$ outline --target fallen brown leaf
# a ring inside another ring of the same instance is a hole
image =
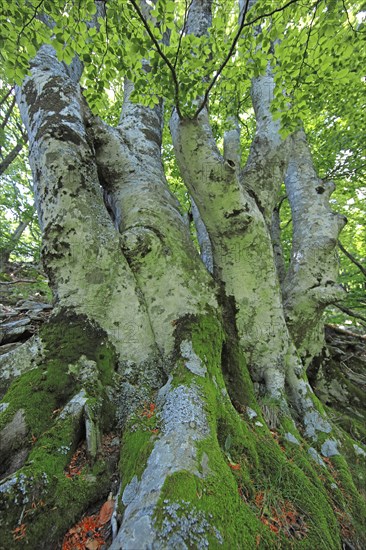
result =
[[[99,522],[102,526],[103,525],[109,522],[112,516],[114,508],[114,501],[112,498],[111,500],[107,500],[103,505],[100,511],[99,516]]]
[[[100,546],[100,544],[99,542],[95,540],[91,540],[85,544],[85,549],[88,550],[98,550]]]

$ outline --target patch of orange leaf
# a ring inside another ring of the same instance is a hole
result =
[[[86,458],[85,443],[83,443],[75,452],[71,459],[71,460],[65,472],[66,477],[73,479],[77,475],[81,474],[82,469],[86,463]]]
[[[231,463],[230,461],[229,466],[232,470],[240,470],[240,466],[241,468],[240,464]]]
[[[25,538],[26,536],[26,525],[23,523],[17,527],[12,531],[13,537],[13,538],[15,541],[19,541]]]
[[[90,516],[86,516],[73,527],[68,532],[65,536],[63,541],[62,550],[99,550],[106,542],[106,533],[108,536],[108,532],[103,529],[110,521],[114,507],[114,500],[109,498],[103,505],[98,513]]]
[[[145,405],[144,409],[142,413],[142,416],[144,416],[148,418],[151,418],[155,413],[156,405],[153,403],[148,404],[150,405]]]
[[[293,537],[297,539],[301,539],[305,537],[308,529],[303,517],[299,514],[292,503],[289,501],[276,502],[276,507],[265,502],[265,496],[264,492],[258,492],[255,497],[255,503],[260,512],[260,519],[263,524],[269,527],[269,528],[273,533],[277,534],[281,531],[288,537]]]
[[[114,501],[115,500],[111,499],[105,502],[102,507],[99,513],[99,521],[100,525],[104,525],[109,522],[112,516],[114,508]]]

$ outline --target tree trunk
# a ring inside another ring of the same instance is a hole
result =
[[[213,274],[206,267],[190,239],[189,229],[167,184],[161,159],[163,105],[153,109],[130,102],[133,85],[126,80],[124,105],[119,123],[114,129],[92,115],[82,95],[76,72],[59,62],[51,46],[43,46],[17,95],[22,118],[27,128],[37,207],[43,235],[43,260],[54,295],[54,313],[34,340],[5,355],[0,364],[4,393],[0,409],[0,448],[2,468],[0,486],[0,548],[59,548],[65,532],[86,514],[96,510],[112,491],[115,506],[108,543],[111,549],[216,548],[364,548],[365,491],[364,484],[365,447],[333,422],[313,392],[306,375],[307,366],[322,351],[321,314],[326,304],[337,296],[334,250],[342,221],[328,210],[329,187],[321,193],[304,134],[300,131],[284,143],[269,112],[271,74],[254,80],[252,93],[258,126],[247,164],[241,168],[236,127],[227,134],[223,157],[215,144],[206,107],[195,120],[182,119],[173,112],[171,128],[177,160],[212,247]],[[291,264],[280,286],[273,247],[272,220],[282,176],[285,180],[294,220],[294,240]],[[190,32],[203,33],[209,24],[210,2],[193,1],[188,26]],[[320,227],[316,221],[320,215],[326,223]]]

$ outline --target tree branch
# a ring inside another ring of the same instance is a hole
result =
[[[45,0],[40,0],[40,2],[35,6],[34,7],[34,11],[32,15],[29,20],[25,23],[19,33],[18,38],[17,44],[19,45],[19,42],[20,38],[25,30],[33,21],[36,17],[37,17],[39,8],[41,7],[44,1]]]
[[[307,54],[310,39],[313,27],[313,25],[316,15],[318,7],[321,1],[322,0],[317,0],[314,7],[315,8],[312,17],[308,30],[307,34],[307,38],[302,58],[298,76],[296,80],[296,84],[294,88],[294,91],[299,85],[301,76]]]
[[[143,25],[152,41],[157,51],[160,56],[165,62],[169,69],[172,75],[174,86],[175,94],[174,92],[175,101],[175,105],[179,118],[182,118],[179,101],[179,85],[175,68],[167,57],[162,50],[158,41],[155,37],[150,28],[148,23],[142,13],[136,1],[134,0],[130,0],[130,1]]]
[[[282,196],[278,203],[275,207],[275,210],[279,212],[280,212],[281,207],[284,201],[288,198],[287,194],[283,195],[285,196]]]
[[[182,39],[186,28],[189,10],[193,2],[193,0],[191,0],[188,6],[186,0],[185,5],[185,10],[183,26],[180,33],[175,59],[173,66],[175,70],[177,64],[180,51]]]
[[[342,306],[337,303],[334,304],[334,305],[343,312],[349,315],[366,323],[366,317],[362,316],[363,315],[358,314],[346,307]]]
[[[330,328],[336,332],[343,334],[348,336],[355,337],[359,338],[363,340],[366,340],[366,335],[362,335],[351,331],[346,329],[343,329],[337,325],[328,323],[324,325],[326,328]]]
[[[1,124],[1,128],[3,129],[7,126],[6,125],[8,122],[14,108],[16,100],[15,96],[14,95],[11,102],[6,112],[3,120]]]
[[[24,145],[24,142],[19,141],[17,144],[10,152],[0,164],[0,175],[4,173],[5,171],[15,159],[18,155],[22,149]]]
[[[357,34],[355,33],[365,34],[365,31],[360,31],[356,29],[355,29],[350,20],[348,12],[347,7],[344,0],[342,0],[342,2],[346,15],[348,23],[354,33]]]
[[[245,19],[249,6],[250,0],[246,0],[245,6],[243,12],[241,22],[238,30],[235,36],[228,53],[226,57],[220,66],[210,83],[205,93],[203,100],[201,104],[195,113],[194,118],[197,118],[200,113],[203,109],[207,103],[209,94],[216,82],[221,73],[229,61],[233,53],[242,31],[245,25]]]
[[[14,90],[15,86],[12,86],[8,91],[0,100],[0,106],[5,102]]]
[[[351,253],[346,250],[340,241],[338,241],[338,246],[343,253],[354,263],[365,277],[366,277],[366,269]]]
[[[0,281],[0,285],[10,285],[22,283],[37,283],[37,280],[22,279],[18,279],[20,280],[16,280],[7,282]]]
[[[291,0],[286,4],[280,8],[277,8],[269,12],[256,17],[252,20],[246,23],[245,22],[245,17],[247,13],[249,5],[249,0],[246,0],[246,4],[243,13],[241,23],[232,43],[228,53],[224,60],[221,64],[219,68],[211,81],[205,93],[203,100],[201,104],[197,110],[193,118],[196,119],[207,103],[209,94],[211,90],[215,84],[218,78],[228,63],[234,51],[241,34],[242,30],[246,27],[251,26],[258,21],[266,17],[270,17],[276,13],[280,12],[284,10],[291,5],[299,2],[301,0]]]

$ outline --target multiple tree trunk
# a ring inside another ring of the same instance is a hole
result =
[[[293,547],[350,548],[363,548],[361,524],[365,514],[362,473],[345,462],[365,461],[366,451],[330,421],[307,380],[306,370],[323,352],[322,314],[326,305],[338,299],[336,244],[344,220],[328,208],[333,185],[317,178],[305,134],[301,129],[283,141],[270,111],[272,72],[252,80],[252,97],[258,125],[246,165],[240,166],[240,135],[235,121],[226,136],[222,155],[213,137],[207,106],[193,121],[173,114],[170,127],[180,172],[191,196],[202,255],[196,251],[177,201],[168,188],[161,159],[163,102],[153,109],[130,102],[133,83],[125,82],[125,97],[120,122],[114,129],[92,115],[83,97],[78,79],[81,74],[59,62],[51,46],[43,46],[32,63],[32,72],[18,91],[18,104],[27,130],[37,206],[43,237],[43,260],[54,295],[54,314],[30,345],[8,353],[0,368],[10,364],[18,376],[8,376],[10,387],[0,408],[0,433],[3,437],[4,478],[0,483],[0,531],[7,547],[55,548],[67,529],[108,492],[117,470],[120,481],[111,541],[112,549],[173,548],[216,548]],[[285,182],[294,225],[291,261],[285,273],[275,217],[280,184]],[[275,487],[269,507],[291,502],[303,530],[271,529],[256,495],[269,493]],[[188,32],[205,33],[209,25],[211,2],[192,1],[188,17]],[[65,478],[65,470],[79,442],[85,439],[89,462],[84,476],[77,480]],[[103,452],[103,435],[112,432],[121,437],[120,465],[108,463]],[[42,401],[42,421],[37,416],[37,394]],[[16,538],[18,525],[27,525],[24,537]]]

